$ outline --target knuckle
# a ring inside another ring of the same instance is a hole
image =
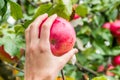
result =
[[[49,50],[45,45],[41,45],[40,43],[39,48],[41,53],[48,52]]]
[[[46,51],[45,47],[43,45],[39,45],[39,47],[40,51],[44,51],[42,52]]]
[[[26,35],[29,31],[29,29],[26,29],[25,32]]]
[[[31,44],[29,48],[31,52],[35,52],[36,50],[36,46],[35,46]]]
[[[43,24],[42,28],[44,29],[42,30],[46,30],[49,29],[48,24]]]
[[[28,33],[29,32],[31,27],[32,27],[32,25],[31,23],[25,31],[25,33]]]
[[[35,27],[31,25],[30,27],[30,31],[31,30]]]

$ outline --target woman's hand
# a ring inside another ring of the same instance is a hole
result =
[[[58,73],[72,57],[76,52],[77,54],[77,49],[73,49],[71,50],[67,53],[62,56],[58,57],[53,55],[50,48],[49,35],[50,37],[50,29],[53,23],[57,16],[56,14],[53,15],[49,17],[48,16],[47,14],[44,14],[40,16],[30,24],[28,28],[27,28],[25,32],[26,44],[26,52],[25,69],[25,80],[54,80]],[[44,20],[46,21],[42,24],[41,34],[40,32],[40,38],[38,37],[39,33],[39,27]]]

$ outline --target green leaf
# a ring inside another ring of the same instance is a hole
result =
[[[26,29],[30,24],[31,22],[32,24],[33,20],[27,20],[26,22],[25,20],[23,27]]]
[[[12,1],[9,1],[10,5],[11,16],[15,19],[17,20],[22,18],[23,16],[22,10],[19,4],[16,3]]]
[[[65,0],[67,1],[63,0],[56,0],[56,3],[53,7],[53,9],[52,7],[48,13],[50,15],[55,14],[55,13],[59,16],[64,18],[68,20],[70,20],[70,17],[72,13],[72,4],[71,0]]]
[[[84,17],[88,14],[88,8],[84,5],[79,5],[76,9],[75,11],[79,16]]]
[[[111,55],[112,53],[109,47],[108,47],[102,43],[98,41],[93,41],[92,45],[93,43],[93,45],[96,49],[97,50],[99,51],[99,54],[104,55]],[[98,38],[98,40],[99,40],[99,39]]]
[[[113,41],[113,37],[111,33],[108,29],[100,28],[97,29],[92,32],[92,35],[96,41],[100,42],[104,45],[106,44],[104,44],[106,40],[107,42],[108,40],[109,44],[108,46],[111,46]],[[100,41],[98,41],[98,40],[99,40]]]
[[[108,80],[106,76],[99,76],[101,77],[96,77],[91,80]]]
[[[3,4],[0,2],[1,4],[0,5],[2,5],[5,4],[3,5],[5,6],[1,7],[0,12],[0,16],[2,16],[2,18],[5,14],[7,10],[7,2],[5,1],[4,0]],[[1,2],[3,0],[0,0]]]
[[[2,40],[2,45],[4,45],[5,51],[11,55],[12,56],[14,56],[19,53],[19,48],[18,50],[17,45],[16,46],[14,40],[13,40],[9,37],[4,37],[0,40]]]
[[[46,13],[50,14],[49,15],[49,16],[53,14],[57,14],[57,15],[66,19],[69,20],[72,13],[72,4],[71,0],[67,0],[69,1],[67,2],[63,0],[55,0],[57,1],[53,1],[57,4],[47,3],[49,4],[44,4],[40,5],[40,6],[37,10],[33,18],[34,19],[40,15]]]
[[[41,15],[45,13],[49,13],[48,12],[52,6],[52,4],[50,3],[46,4],[43,4],[39,6],[33,18],[34,19],[40,15]]]
[[[98,14],[95,15],[93,19],[94,19],[94,21],[97,26],[97,27],[101,27],[105,21],[103,16],[102,15],[98,13]]]
[[[77,61],[82,65],[86,65],[84,64],[88,62],[88,61],[85,55],[80,53],[76,54]]]
[[[75,4],[79,1],[77,0],[71,0],[72,2],[72,4]]]
[[[120,76],[120,66],[115,67],[113,70],[110,71],[112,72],[119,76]]]
[[[21,25],[15,25],[14,29],[16,34],[16,35],[23,34],[24,34],[25,28]]]
[[[110,21],[111,19],[113,22],[116,18],[118,14],[119,13],[117,9],[115,9],[108,13],[110,15],[107,15]]]
[[[4,36],[3,38],[0,38],[0,45],[4,45],[4,48],[7,53],[12,56],[19,56],[20,55],[19,52],[20,54],[20,49],[23,48],[25,48],[25,43],[24,39],[23,39],[19,37],[12,38],[8,36]]]
[[[0,0],[0,10],[4,7],[5,3],[4,0]]]
[[[112,55],[115,56],[120,54],[120,46],[116,46],[112,48]]]

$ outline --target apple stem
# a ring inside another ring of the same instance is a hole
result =
[[[63,68],[61,71],[62,79],[65,80],[64,73],[63,72]]]

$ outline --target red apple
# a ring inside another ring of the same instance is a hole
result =
[[[14,62],[18,61],[18,58],[16,57],[12,57],[4,50],[4,46],[2,46],[4,45],[0,46],[0,58],[1,60],[5,60],[5,61],[13,63]]]
[[[110,30],[113,35],[113,36],[118,37],[120,36],[120,20],[116,20],[115,22],[111,23],[111,25]]]
[[[62,18],[58,17],[57,17],[55,21],[54,21],[50,30],[50,44],[52,53],[56,56],[60,56],[64,54],[73,48],[73,47],[75,43],[76,38],[76,34],[72,25],[66,20]],[[40,27],[40,32],[41,30],[41,25]]]
[[[118,66],[116,65],[120,65],[120,55],[118,55],[114,57],[112,61],[113,65]]]
[[[104,65],[100,65],[97,70],[97,72],[104,72],[105,68]]]
[[[110,29],[111,23],[109,22],[105,22],[107,23],[104,23],[102,27],[108,29]]]
[[[73,20],[80,18],[80,17],[76,12],[73,17]],[[73,7],[74,12],[78,6],[78,4],[74,4]]]
[[[74,20],[80,18],[80,16],[79,15],[75,13],[73,18]]]
[[[109,71],[115,68],[112,64],[110,64],[107,66],[106,75],[109,76],[114,76],[116,75],[112,72]]]

